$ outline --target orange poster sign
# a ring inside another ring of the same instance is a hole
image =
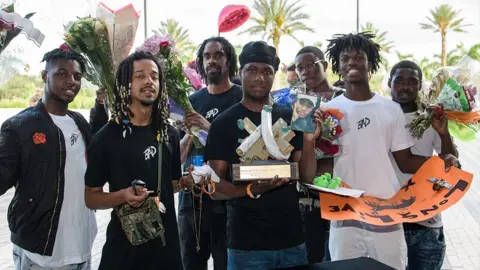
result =
[[[473,179],[473,175],[469,173],[453,167],[446,173],[443,160],[436,156],[429,159],[397,193],[391,199],[382,199],[366,195],[361,196],[360,198],[346,197],[324,192],[320,192],[320,206],[323,219],[331,220],[358,220],[372,225],[385,226],[403,223],[412,223],[426,220],[445,210],[460,200],[468,190]],[[430,179],[444,180],[451,185],[450,189],[443,187],[437,191],[433,190],[434,184]]]

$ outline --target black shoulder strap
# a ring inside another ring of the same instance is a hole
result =
[[[159,142],[158,147],[158,179],[157,194],[160,201],[161,183],[162,176],[163,152],[163,143],[161,142]]]

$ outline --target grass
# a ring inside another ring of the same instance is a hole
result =
[[[93,108],[95,101],[95,99],[91,97],[81,96],[77,96],[73,102],[69,104],[69,109],[89,109]],[[29,106],[29,101],[26,99],[0,99],[0,108],[25,108]]]

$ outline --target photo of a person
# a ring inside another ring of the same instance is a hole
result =
[[[304,94],[298,94],[297,99],[294,106],[294,110],[293,114],[290,129],[303,132],[313,133],[315,130],[315,125],[313,117],[313,113],[315,108],[319,106],[320,101],[318,97]]]

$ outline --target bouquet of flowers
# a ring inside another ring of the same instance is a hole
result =
[[[338,109],[332,108],[327,108],[325,103],[320,104],[320,109],[322,112],[322,123],[320,129],[320,135],[316,142],[316,155],[318,159],[329,157],[333,157],[337,156],[341,154],[339,142],[339,138],[345,134],[348,130],[348,123],[345,116],[345,113]]]
[[[425,130],[431,126],[433,117],[440,117],[445,113],[449,120],[449,129],[455,137],[461,140],[468,140],[474,138],[478,130],[478,124],[480,121],[480,112],[478,87],[480,86],[480,63],[465,55],[454,69],[450,69],[445,67],[441,68],[436,71],[427,95],[419,95],[417,102],[418,109],[416,118],[407,125],[413,137],[417,138],[421,138]]]
[[[295,104],[297,95],[298,93],[305,94],[306,92],[306,88],[305,84],[301,84],[288,88],[284,88],[276,91],[272,91],[271,94],[270,93],[273,102],[276,103],[284,105],[289,105],[293,106]]]
[[[107,105],[111,111],[112,117],[116,122],[120,122],[114,109],[114,106],[108,106],[108,104],[113,104],[114,100],[113,88],[115,79],[115,70],[118,65],[129,53],[133,45],[139,18],[139,16],[131,4],[116,11],[114,11],[101,3],[97,8],[97,14],[95,18],[91,16],[78,18],[77,20],[68,24],[65,28],[66,32],[64,36],[64,40],[67,46],[76,51],[84,55],[88,61],[86,79],[101,88],[106,89],[107,95]]]
[[[184,113],[183,116],[194,111],[188,97],[190,90],[192,87],[189,82],[183,71],[182,63],[178,60],[178,54],[175,49],[175,43],[171,37],[156,35],[149,38],[139,47],[135,50],[149,52],[160,60],[164,69],[165,79],[165,86],[169,96],[174,102],[174,106],[178,105]],[[190,132],[194,135],[194,143],[197,148],[205,146],[208,133],[195,126],[190,128]],[[173,108],[178,114],[178,108]],[[172,110],[172,105],[170,109]]]

